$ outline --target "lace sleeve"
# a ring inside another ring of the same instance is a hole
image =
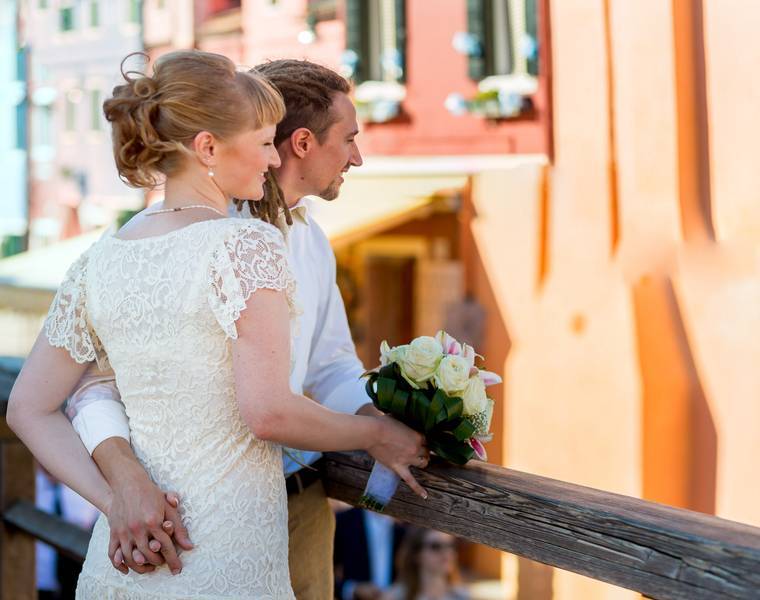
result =
[[[76,362],[81,363],[96,361],[101,369],[109,368],[108,358],[97,335],[89,322],[86,304],[86,285],[87,255],[85,252],[69,269],[55,296],[44,325],[44,330],[51,346],[65,348]]]
[[[238,336],[235,324],[252,293],[261,288],[285,291],[290,309],[291,319],[298,314],[295,303],[295,282],[289,268],[287,252],[282,234],[273,226],[257,220],[252,220],[241,226],[236,223],[236,228],[213,253],[210,270],[210,287],[208,299],[212,311],[227,336],[236,340]]]

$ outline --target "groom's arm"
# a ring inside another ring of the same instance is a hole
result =
[[[116,568],[125,570],[120,560],[115,560],[116,550],[120,550],[127,565],[137,572],[142,573],[152,570],[152,565],[161,565],[165,560],[173,571],[182,570],[171,536],[183,549],[193,548],[177,511],[178,499],[170,495],[171,501],[152,481],[135,456],[129,443],[129,423],[112,371],[100,371],[93,364],[80,381],[68,402],[66,412],[80,437],[113,490],[114,500],[108,519],[111,532],[109,555]],[[169,520],[172,527],[164,528],[163,524]],[[150,537],[159,542],[159,549]]]
[[[312,339],[311,350],[304,385],[304,391],[315,400],[326,407],[338,412],[368,416],[378,416],[383,414],[374,407],[366,391],[366,380],[361,378],[364,368],[356,353],[351,336],[344,305],[335,280],[335,258],[330,250],[331,268],[328,293],[321,294],[317,317],[317,325]],[[398,449],[384,448],[370,453],[376,461],[390,466],[399,458]],[[423,445],[418,446],[416,454],[424,452]]]
[[[128,444],[130,440],[129,422],[115,382],[115,378],[112,369],[100,370],[94,362],[81,378],[67,402],[65,412],[89,453],[92,454],[96,447],[105,440],[112,437],[124,438]]]
[[[329,258],[326,262],[325,284],[328,291],[320,295],[316,326],[312,340],[309,360],[303,386],[306,393],[319,403],[335,411],[350,414],[378,414],[365,390],[366,380],[361,377],[365,370],[357,355],[350,331],[343,301],[336,283],[336,272],[335,257],[328,245],[327,251]]]

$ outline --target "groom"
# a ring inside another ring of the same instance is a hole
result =
[[[300,332],[293,338],[296,359],[290,382],[294,392],[303,392],[329,408],[344,413],[381,415],[371,404],[359,375],[365,370],[356,355],[336,281],[336,261],[327,238],[309,214],[309,195],[331,200],[338,196],[344,173],[363,162],[355,140],[359,130],[347,80],[331,70],[307,61],[277,60],[254,68],[279,88],[286,105],[286,118],[278,125],[275,141],[282,163],[275,173],[292,224],[288,230],[291,267],[297,282],[301,309]],[[115,566],[126,572],[127,567],[142,573],[166,562],[175,574],[182,568],[173,543],[188,550],[192,547],[177,512],[178,499],[156,487],[135,457],[130,446],[128,421],[112,378],[96,380],[74,393],[67,410],[79,435],[113,489],[114,500],[108,517],[112,535],[110,553]],[[299,452],[284,459],[288,497],[291,580],[297,599],[325,600],[333,597],[332,554],[335,521],[317,471],[307,466],[319,459],[319,453]],[[403,478],[420,496],[425,493],[407,469],[425,453],[420,435],[408,429],[373,454],[375,459],[386,464],[403,464]]]

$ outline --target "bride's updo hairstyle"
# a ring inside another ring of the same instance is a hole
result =
[[[104,102],[105,117],[111,124],[115,162],[121,179],[133,187],[153,188],[166,176],[170,176],[181,170],[185,159],[191,156],[192,141],[199,132],[208,131],[218,139],[225,140],[245,131],[276,124],[285,116],[285,109],[280,93],[264,78],[255,74],[238,71],[232,61],[222,55],[193,50],[171,52],[156,59],[152,76],[136,71],[125,71],[125,62],[136,55],[147,57],[140,53],[131,54],[122,61],[121,74],[126,82],[114,88],[112,97]]]

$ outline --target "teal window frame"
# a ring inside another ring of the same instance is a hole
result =
[[[61,32],[69,32],[75,30],[75,8],[72,4],[67,6],[61,6],[59,9],[59,28]]]

